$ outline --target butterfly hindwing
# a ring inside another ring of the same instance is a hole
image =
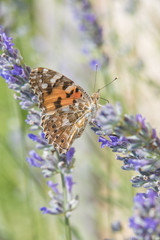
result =
[[[69,149],[71,145],[76,138],[80,137],[88,121],[88,119],[84,111],[80,111],[75,113],[69,105],[68,113],[64,112],[63,113],[63,108],[61,109],[57,109],[53,115],[44,115],[42,118],[42,126],[48,140],[50,144],[54,145],[59,151],[61,153],[66,153]]]

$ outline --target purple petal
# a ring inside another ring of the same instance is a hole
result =
[[[12,71],[13,76],[14,75],[18,75],[18,76],[22,75],[23,71],[22,67],[20,66],[14,65],[14,69]]]
[[[145,194],[141,193],[138,193],[134,198],[134,202],[136,202],[140,204],[141,205],[143,205],[145,198]]]
[[[27,156],[26,161],[30,164],[31,168],[32,166],[37,167],[41,167],[41,164],[36,161],[35,159],[28,157]]]
[[[113,135],[109,135],[109,139],[110,138],[112,142],[116,142],[117,143],[119,139],[118,137]]]
[[[29,152],[30,156],[31,156],[37,160],[41,162],[44,162],[44,159],[38,154],[33,150],[32,150]]]
[[[51,210],[46,208],[47,207],[43,207],[41,209],[40,207],[40,211],[43,213],[41,214],[57,214]]]
[[[45,133],[43,131],[41,134],[41,139],[42,137],[45,141]]]
[[[52,189],[55,193],[60,194],[60,193],[57,188],[58,184],[59,183],[54,184],[51,180],[47,182],[48,186],[52,188]]]
[[[157,136],[156,131],[153,127],[152,132],[152,138],[156,138]]]
[[[156,220],[150,217],[146,218],[144,220],[144,228],[150,231],[152,230],[153,233],[155,231],[158,224],[158,220]]]
[[[89,64],[91,68],[92,69],[96,71],[97,66],[97,64],[99,69],[100,67],[100,62],[98,60],[94,59],[92,60],[91,60]]]
[[[65,182],[68,190],[71,194],[72,188],[72,187],[75,183],[76,185],[76,183],[72,181],[72,176],[66,176],[65,178]]]
[[[95,15],[91,14],[87,14],[86,13],[85,18],[88,22],[93,23],[97,20],[96,19]]]
[[[70,148],[68,152],[66,154],[66,159],[68,166],[70,164],[75,152],[75,148],[71,147],[73,148]]]
[[[145,118],[143,118],[141,114],[137,114],[136,117],[137,123],[138,121],[141,125],[143,129],[144,128],[146,127],[145,124]]]
[[[37,136],[36,135],[31,133],[32,134],[28,134],[28,137],[34,141],[35,141],[41,144],[47,144],[43,139],[39,139],[41,138]]]

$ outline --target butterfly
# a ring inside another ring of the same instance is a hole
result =
[[[99,90],[91,95],[91,96],[84,91],[83,88],[77,85],[71,80],[63,75],[55,71],[45,68],[38,67],[31,71],[30,76],[29,82],[34,92],[38,96],[39,102],[39,106],[42,111],[41,121],[41,125],[45,134],[45,138],[48,139],[48,143],[53,145],[57,151],[61,154],[65,154],[70,148],[75,139],[81,136],[88,122],[92,122],[92,120],[95,116],[99,106],[98,102],[100,97]]]

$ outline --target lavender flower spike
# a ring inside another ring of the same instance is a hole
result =
[[[134,187],[139,187],[143,185],[144,187],[148,188],[152,187],[155,191],[159,191],[160,169],[160,138],[158,138],[156,132],[144,118],[139,114],[135,116],[123,115],[121,107],[118,103],[115,109],[111,104],[108,104],[102,108],[98,115],[96,120],[97,128],[93,127],[94,132],[99,135],[99,142],[102,142],[102,147],[106,146],[111,148],[113,152],[121,153],[121,155],[117,155],[117,159],[123,161],[124,165],[121,169],[128,170],[134,170],[141,174],[131,179]],[[109,136],[110,140],[105,136]]]
[[[14,95],[16,99],[20,100],[20,104],[23,110],[24,109],[28,109],[33,105],[35,104],[36,100],[33,93],[30,88],[28,81],[31,69],[23,63],[23,59],[18,50],[13,47],[12,38],[8,37],[5,33],[2,27],[0,27],[0,48],[3,52],[0,56],[0,76],[5,79],[7,84],[8,84],[8,87],[12,89],[18,93],[18,95]]]
[[[89,66],[94,70],[98,69],[96,68],[97,63],[100,69],[100,67],[105,67],[106,69],[106,64],[107,66],[109,62],[109,58],[108,56],[105,52],[103,48],[104,41],[103,40],[103,31],[101,25],[100,25],[97,17],[94,10],[93,4],[91,1],[87,0],[81,0],[83,1],[75,0],[70,0],[71,5],[74,17],[78,24],[80,33],[81,33],[83,39],[84,45],[82,48],[82,53],[86,56],[89,63]]]
[[[130,226],[133,230],[138,240],[142,239],[146,240],[155,239],[160,239],[160,200],[157,193],[151,189],[148,189],[147,193],[138,193],[134,199],[134,205],[135,203],[134,210],[134,215],[130,220]]]
[[[102,147],[110,147],[112,151],[122,155],[117,155],[117,159],[123,161],[124,165],[121,169],[128,170],[133,170],[138,171],[139,175],[131,179],[134,187],[138,187],[142,186],[148,189],[147,193],[138,193],[134,199],[135,206],[134,208],[135,212],[133,217],[130,220],[130,226],[133,230],[136,236],[131,238],[137,240],[145,240],[160,239],[160,199],[159,195],[160,187],[159,183],[160,177],[160,138],[156,135],[156,130],[152,128],[140,114],[134,116],[130,116],[122,113],[122,109],[119,103],[115,108],[110,104],[104,106],[98,114],[94,124],[98,126],[91,129],[99,136],[99,142],[102,142]]]

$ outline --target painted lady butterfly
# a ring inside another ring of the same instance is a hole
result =
[[[72,80],[57,72],[49,69],[39,67],[32,70],[29,82],[34,92],[39,98],[39,105],[42,110],[42,120],[41,125],[43,129],[45,134],[45,138],[48,139],[49,144],[51,144],[61,153],[66,153],[69,149],[75,139],[80,137],[84,130],[88,121],[89,123],[94,118],[98,108],[98,102],[100,97],[99,90],[97,92],[90,96],[79,86],[75,84]]]

